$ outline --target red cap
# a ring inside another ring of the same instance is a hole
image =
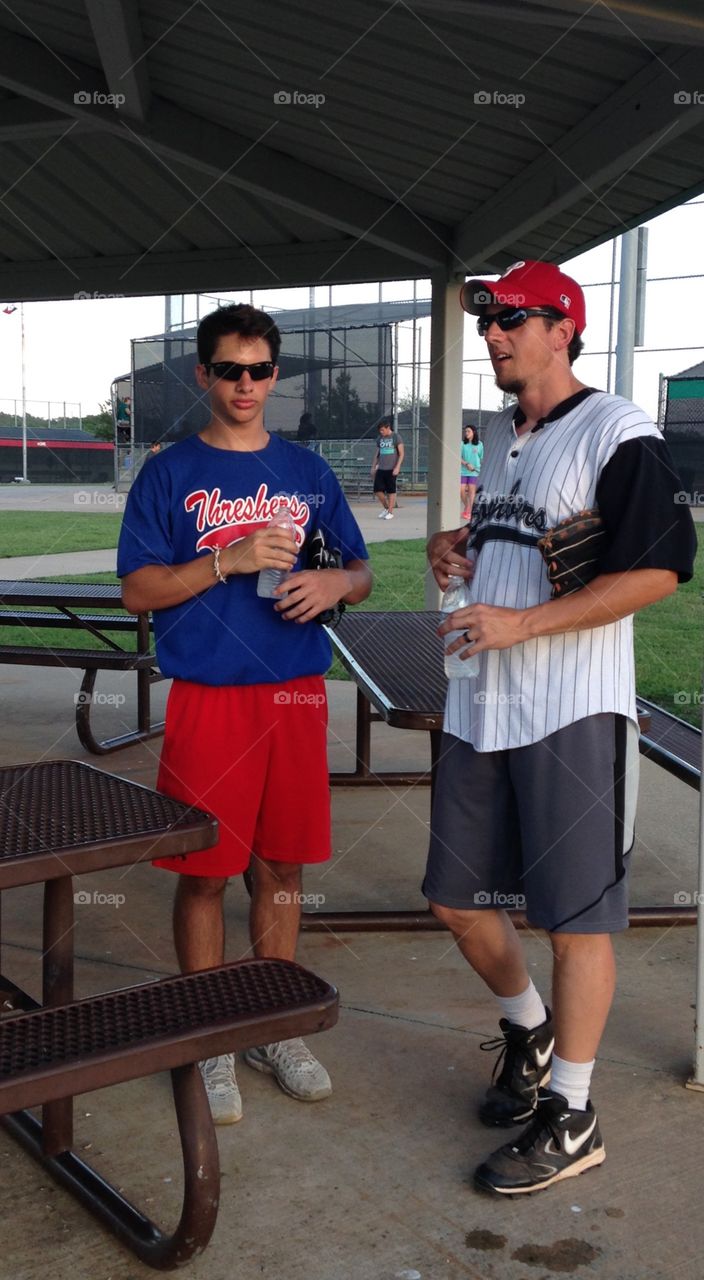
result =
[[[460,296],[462,308],[470,314],[482,315],[487,305],[496,303],[508,307],[550,307],[574,320],[577,333],[581,334],[586,325],[586,309],[583,291],[575,280],[562,272],[556,265],[532,260],[520,260],[509,267],[497,281],[470,279],[463,285]]]

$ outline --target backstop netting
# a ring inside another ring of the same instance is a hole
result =
[[[314,428],[313,439],[358,439],[374,435],[379,418],[390,412],[394,402],[393,327],[388,324],[282,331],[282,351],[279,361],[279,377],[267,404],[267,428],[294,439],[298,434],[302,414],[309,414]],[[194,372],[197,361],[195,329],[132,341],[132,420],[136,446],[173,442],[203,429],[208,420],[207,398],[196,385]]]

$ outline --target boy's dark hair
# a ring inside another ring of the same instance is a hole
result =
[[[197,331],[197,345],[199,362],[204,364],[211,363],[219,338],[233,333],[248,339],[261,338],[268,343],[273,364],[277,365],[281,344],[281,335],[274,321],[268,314],[247,304],[231,304],[207,314],[200,322]]]
[[[377,431],[384,427],[387,427],[393,431],[394,429],[393,424],[393,420],[390,416],[381,418],[377,425]]]

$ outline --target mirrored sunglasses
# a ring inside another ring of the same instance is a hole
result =
[[[522,307],[518,308],[509,308],[492,315],[484,314],[477,319],[477,331],[480,336],[484,337],[493,323],[497,324],[502,331],[509,331],[522,326],[531,317],[540,316],[556,320],[565,318],[556,309]]]

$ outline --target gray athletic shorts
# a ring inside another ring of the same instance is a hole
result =
[[[529,923],[552,932],[611,933],[628,927],[627,857],[632,845],[638,778],[638,729],[626,716],[603,713],[576,722],[529,746],[492,752],[478,752],[467,742],[443,733],[432,811],[430,847],[423,892],[432,903],[456,909],[525,908]]]

